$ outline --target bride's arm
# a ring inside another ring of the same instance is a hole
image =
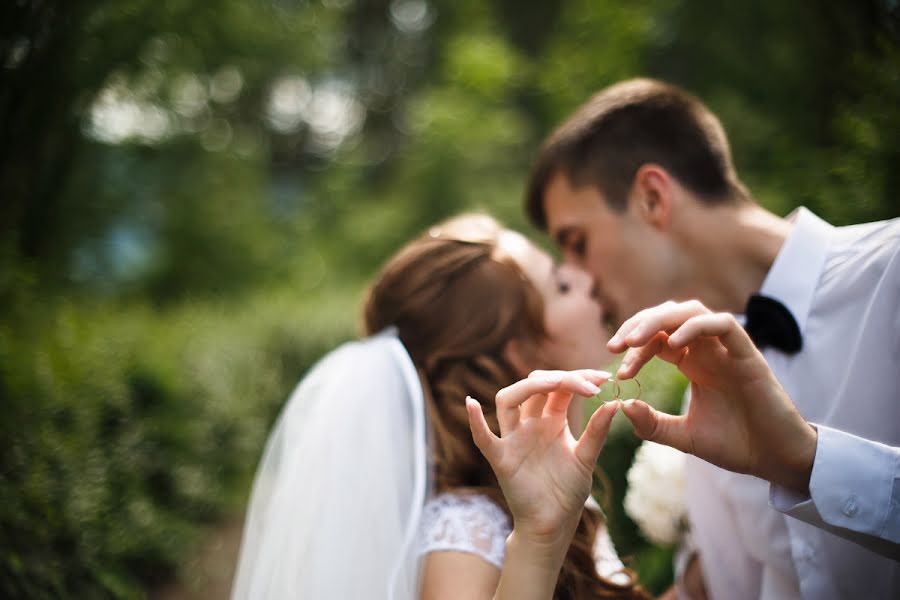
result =
[[[456,551],[430,552],[423,561],[421,596],[423,600],[454,600],[460,598],[482,599],[501,598],[551,598],[561,565],[572,536],[560,547],[535,544],[519,539],[514,531],[508,539],[506,546],[506,557],[502,570],[475,554]]]
[[[578,516],[572,525],[564,525],[554,540],[531,539],[527,534],[520,535],[515,529],[508,540],[506,560],[494,598],[498,600],[503,599],[547,599],[552,598],[562,564],[578,523]]]
[[[474,440],[493,468],[513,516],[513,531],[507,540],[506,555],[494,596],[498,600],[513,599],[522,600],[551,598],[566,554],[591,488],[593,468],[619,403],[613,402],[601,405],[593,415],[580,439],[576,440],[568,427],[567,410],[573,395],[593,395],[609,376],[605,372],[584,370],[575,372],[538,372],[500,391],[495,399],[501,436],[494,435],[488,427],[479,404],[470,398],[467,403]]]
[[[421,596],[422,600],[447,600],[461,598],[483,599],[500,598],[551,598],[572,533],[560,546],[534,543],[518,538],[515,530],[506,543],[506,557],[502,570],[475,554],[457,551],[430,552],[423,561]]]
[[[421,596],[422,600],[455,600],[460,598],[487,599],[493,598],[499,581],[501,570],[481,557],[471,553],[456,551],[440,551],[427,554],[423,562]]]

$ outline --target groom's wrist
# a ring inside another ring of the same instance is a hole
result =
[[[810,481],[815,458],[818,439],[818,432],[814,425],[804,422],[805,427],[801,429],[797,443],[791,446],[794,450],[783,462],[784,468],[779,470],[778,476],[770,480],[775,483],[802,494],[808,494]]]

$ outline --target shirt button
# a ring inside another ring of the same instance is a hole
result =
[[[843,507],[842,511],[846,516],[850,517],[854,517],[857,513],[859,508],[857,504],[855,495],[851,495]]]

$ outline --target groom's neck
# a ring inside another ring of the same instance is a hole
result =
[[[736,313],[742,313],[751,294],[758,292],[776,257],[792,228],[790,223],[752,202],[743,202],[737,205],[714,207],[695,205],[690,208],[688,218],[683,220],[684,226],[680,242],[686,253],[689,274],[687,280],[696,291],[694,295],[710,308]]]

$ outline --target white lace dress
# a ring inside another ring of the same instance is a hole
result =
[[[475,554],[500,569],[503,564],[506,540],[512,530],[510,520],[500,507],[486,496],[445,493],[429,499],[424,507],[420,529],[419,553],[423,556],[434,551],[455,551]],[[625,567],[616,553],[606,527],[602,526],[596,534],[593,552],[597,573],[613,583],[626,583],[630,580],[623,571]],[[593,498],[589,498],[586,505],[600,510]]]

